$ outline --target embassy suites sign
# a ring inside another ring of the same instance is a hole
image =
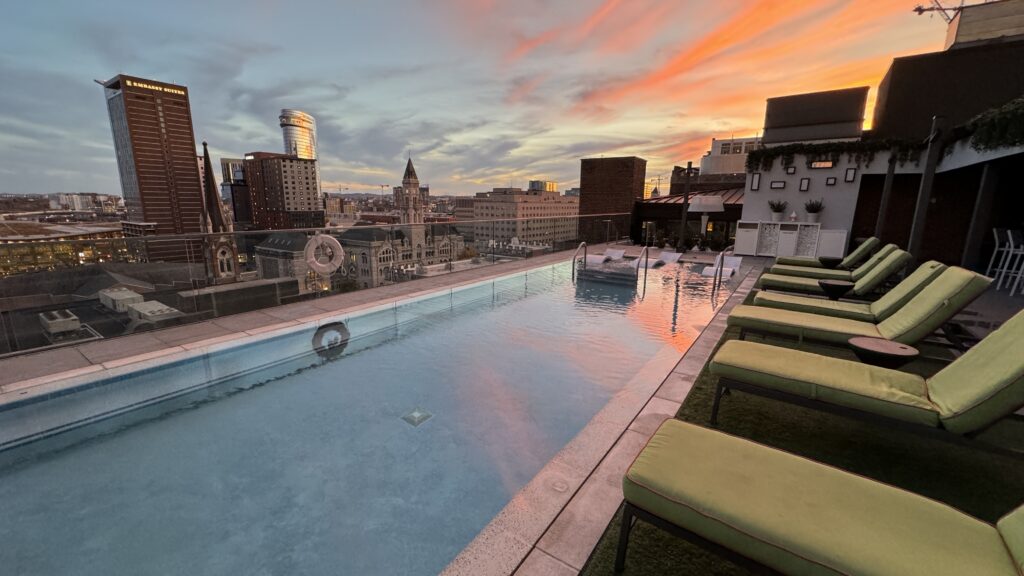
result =
[[[126,79],[125,83],[128,87],[139,88],[179,95],[186,95],[185,91],[181,89],[168,86],[164,86],[152,84]]]

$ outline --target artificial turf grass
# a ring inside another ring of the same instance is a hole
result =
[[[719,428],[724,431],[885,482],[949,504],[975,517],[992,522],[1024,502],[1024,461],[887,429],[881,425],[863,422],[734,391],[722,399],[719,415]],[[624,575],[745,575],[747,571],[642,521],[638,521],[632,529]],[[680,420],[708,426],[716,381],[705,365],[676,416]],[[580,574],[587,576],[612,575],[622,513],[620,509],[608,526]],[[839,348],[803,343],[798,348],[837,357],[854,358],[851,352]],[[942,367],[941,363],[923,360],[912,363],[903,369],[928,377]],[[1015,420],[1000,427],[1000,437],[1024,438],[1024,424]],[[718,345],[737,337],[738,329],[727,329]],[[767,339],[767,343],[796,347],[793,341]],[[939,355],[941,350],[921,347],[927,355]]]

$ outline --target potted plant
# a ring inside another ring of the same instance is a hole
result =
[[[816,200],[808,200],[804,205],[805,212],[807,213],[807,221],[813,223],[819,222],[820,212],[822,212],[824,208],[823,199],[818,199]]]
[[[768,202],[772,215],[772,222],[780,222],[783,214],[788,206],[787,202],[783,200],[769,200]]]

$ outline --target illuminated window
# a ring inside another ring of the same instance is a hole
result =
[[[810,168],[813,169],[828,169],[833,168],[834,164],[832,161],[817,161],[811,163]]]

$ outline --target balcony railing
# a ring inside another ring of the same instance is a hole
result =
[[[476,220],[408,225],[404,224],[235,232],[227,234],[201,234],[0,243],[0,357],[172,327],[229,315],[458,272],[575,248],[582,241],[593,243],[614,241],[628,234],[629,214],[613,214]]]

